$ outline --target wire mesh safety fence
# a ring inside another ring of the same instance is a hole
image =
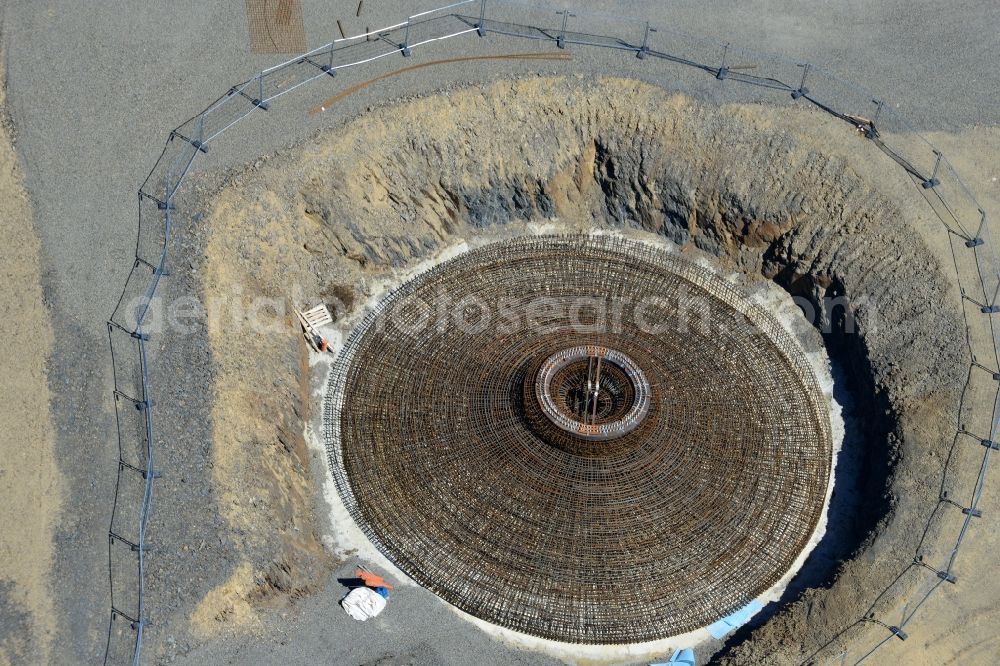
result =
[[[337,86],[338,73],[386,58],[432,52],[443,40],[472,39],[488,46],[490,34],[546,42],[563,49],[571,45],[618,51],[637,60],[635,68],[659,68],[672,75],[682,72],[716,79],[742,98],[790,104],[810,104],[842,120],[869,139],[913,178],[915,187],[948,231],[967,322],[970,359],[968,382],[978,388],[962,395],[961,414],[936,505],[930,508],[926,534],[941,537],[922,539],[917,552],[901,554],[899,575],[855,621],[822,642],[805,663],[860,663],[892,641],[908,639],[909,627],[927,601],[946,585],[961,585],[954,570],[972,522],[983,517],[980,506],[992,456],[1000,447],[1000,336],[995,315],[1000,314],[1000,263],[985,211],[945,156],[918,133],[885,98],[809,63],[685,33],[673,25],[655,25],[643,19],[509,0],[465,0],[409,16],[397,23],[332,42],[268,69],[229,89],[205,109],[172,131],[160,156],[138,193],[139,220],[134,263],[107,326],[113,369],[119,457],[115,497],[109,530],[110,617],[105,664],[140,663],[144,628],[150,620],[143,589],[149,548],[146,537],[157,470],[155,465],[153,417],[156,411],[149,379],[148,334],[143,327],[160,280],[165,275],[177,192],[196,160],[227,130],[256,113],[279,111],[280,98],[307,84]]]

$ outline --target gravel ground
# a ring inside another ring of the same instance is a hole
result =
[[[351,578],[354,565],[347,565],[336,571],[325,588],[289,610],[269,616],[259,631],[263,637],[252,640],[226,639],[204,645],[178,658],[174,663],[194,666],[201,664],[284,664],[288,666],[324,663],[349,664],[361,666],[464,666],[471,664],[506,666],[556,666],[564,662],[553,658],[504,645],[475,629],[424,589],[407,586],[391,597],[386,611],[375,620],[360,624],[349,617],[339,605],[339,601],[348,590],[336,578]]]
[[[26,186],[32,200],[43,259],[43,285],[57,343],[48,364],[58,451],[66,478],[62,514],[56,536],[54,578],[63,593],[57,602],[59,663],[94,662],[102,654],[107,616],[106,534],[113,479],[115,448],[110,372],[104,323],[114,305],[134,251],[135,193],[159,152],[165,133],[231,85],[276,58],[250,54],[242,2],[181,2],[150,6],[14,0],[0,9],[0,38],[7,53],[9,111],[15,126]],[[1000,75],[992,63],[1000,38],[992,26],[1000,25],[1000,5],[970,1],[949,4],[893,0],[889,2],[839,2],[807,7],[789,2],[718,3],[709,8],[697,1],[600,3],[606,11],[644,13],[656,22],[781,50],[794,57],[826,65],[841,76],[890,92],[921,130],[955,130],[972,124],[995,125],[1000,117]],[[342,101],[338,116],[355,114],[382,99],[437,89],[454,82],[485,80],[530,69],[528,64],[466,65],[420,70]],[[303,114],[300,122],[259,122],[252,141],[228,142],[203,162],[203,168],[227,168],[298,140],[338,119]],[[336,19],[341,19],[348,33],[398,19],[399,5],[368,0],[361,18],[354,18],[355,2],[302,1],[309,45],[314,46],[337,34]],[[576,62],[563,69],[551,64],[540,69],[556,73],[580,66],[613,74],[635,62],[575,48]],[[459,47],[446,44],[439,58],[456,54]],[[188,446],[184,443],[165,440],[165,446]]]

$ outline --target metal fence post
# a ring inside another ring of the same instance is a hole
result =
[[[880,100],[872,100],[877,106],[869,127],[866,133],[866,138],[873,139],[878,136],[876,125],[884,105],[884,102]]]
[[[900,639],[904,641],[908,638],[908,634],[901,628],[897,626],[889,626],[888,628],[890,632]]]
[[[267,110],[269,106],[265,100],[264,102],[263,75],[263,70],[257,74],[258,84],[258,96],[251,101],[255,106],[263,110]]]
[[[170,273],[166,266],[172,226],[172,220],[173,212],[177,209],[172,204],[164,210],[164,234],[163,249],[158,267],[154,273],[158,273],[159,277],[168,276]],[[152,463],[152,440],[146,443],[149,450],[147,458],[150,473],[153,473],[154,478],[158,478],[158,473],[153,472]],[[144,370],[144,382],[149,383]],[[179,181],[174,187],[174,192],[180,185]],[[155,286],[153,292],[155,294]]]
[[[730,45],[728,42],[724,44],[722,59],[722,63],[716,74],[716,78],[719,80],[725,80],[728,76],[729,70],[726,64],[727,61],[728,49]]]
[[[173,168],[168,168],[164,176],[164,206],[165,216],[170,210],[174,209],[174,205],[172,199],[174,192],[171,185]]]
[[[992,301],[988,301],[985,305],[981,307],[981,312],[984,314],[995,314],[1000,313],[1000,305],[997,304],[998,296],[1000,296],[1000,285],[999,283],[993,293]]]
[[[486,0],[481,0],[480,15],[479,22],[477,26],[477,34],[481,37],[485,36],[486,32],[485,23]]]
[[[792,99],[798,99],[808,94],[809,93],[809,89],[805,87],[806,78],[811,68],[810,64],[807,63],[802,65],[803,69],[803,73],[798,88],[791,93]]]
[[[204,112],[199,116],[198,129],[198,136],[197,140],[198,146],[200,149],[203,145],[205,137],[204,124],[205,126],[205,114]]]
[[[920,184],[925,189],[930,189],[940,184],[940,182],[937,176],[942,157],[942,155],[939,151],[935,150],[936,159],[931,176]]]
[[[333,69],[333,65],[334,49],[335,45],[334,42],[331,42],[328,57],[328,63],[321,66],[320,65],[320,69],[325,72],[332,77],[336,75],[336,70]]]
[[[645,59],[648,52],[648,40],[651,32],[656,32],[655,28],[651,28],[648,20],[645,24],[644,36],[642,44],[637,53],[637,59]]]
[[[561,49],[565,48],[567,26],[570,13],[568,9],[561,12],[556,12],[563,15],[560,33],[557,38],[557,47]]]
[[[411,55],[411,51],[409,47],[409,38],[410,28],[412,17],[408,17],[405,28],[404,38],[404,42],[401,48],[401,52],[404,57],[408,57]]]
[[[170,271],[166,264],[166,256],[164,256],[163,259],[155,269],[154,267],[154,275],[163,277],[172,275]]]
[[[986,225],[986,215],[984,209],[978,209],[981,216],[980,224],[974,237],[966,241],[965,245],[969,248],[974,248],[983,245],[982,231]]]

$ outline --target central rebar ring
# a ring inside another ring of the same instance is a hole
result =
[[[644,373],[632,359],[620,351],[597,345],[583,345],[562,350],[548,357],[540,368],[535,383],[535,394],[545,416],[563,430],[588,440],[606,440],[621,437],[637,427],[649,411],[650,401],[650,388]]]

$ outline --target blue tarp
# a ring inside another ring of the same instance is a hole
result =
[[[649,666],[696,666],[693,652],[690,648],[685,648],[674,652],[674,653],[668,662],[656,664],[652,664]]]
[[[730,633],[750,620],[750,618],[763,608],[762,602],[755,600],[749,604],[728,616],[721,619],[711,625],[707,628],[710,634],[716,639],[720,639]]]

